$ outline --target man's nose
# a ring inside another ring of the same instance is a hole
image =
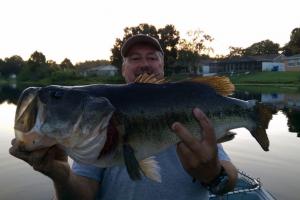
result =
[[[141,64],[143,66],[149,66],[149,62],[148,62],[147,58],[143,58]]]
[[[147,65],[144,65],[140,67],[140,72],[142,73],[146,73],[151,74],[153,70],[152,70],[151,66]]]

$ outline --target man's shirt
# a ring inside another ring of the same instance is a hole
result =
[[[117,166],[109,168],[99,168],[94,166],[81,164],[74,162],[72,168],[73,172],[78,175],[90,178],[99,181],[100,185],[100,189],[98,192],[97,199],[106,200],[113,200],[120,199],[125,200],[129,199],[134,200],[141,200],[139,199],[147,200],[154,199],[165,200],[169,199],[184,200],[188,199],[191,200],[208,199],[208,191],[198,182],[200,181],[193,182],[191,177],[183,168],[176,152],[176,146],[174,145],[163,152],[162,152],[156,156],[156,160],[157,160],[161,169],[160,171],[162,179],[162,183],[155,182],[145,177],[139,181],[133,181],[130,179],[125,166]],[[221,145],[218,145],[218,156],[220,160],[229,160],[229,158],[223,149]]]

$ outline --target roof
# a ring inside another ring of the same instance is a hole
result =
[[[230,58],[224,61],[222,61],[226,63],[239,62],[268,62],[272,61],[280,55],[278,54],[271,54],[267,55],[262,55],[252,56],[248,56],[236,57]]]
[[[291,59],[300,58],[300,54],[294,54],[296,55],[286,57],[286,59]]]

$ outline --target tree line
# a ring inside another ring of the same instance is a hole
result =
[[[120,49],[123,44],[130,36],[138,34],[148,34],[158,39],[165,53],[165,61],[166,71],[180,70],[181,66],[189,67],[191,72],[192,67],[196,65],[199,61],[212,58],[208,55],[214,50],[210,46],[214,38],[208,34],[201,30],[188,31],[188,38],[180,38],[180,34],[174,25],[169,24],[162,28],[157,28],[153,25],[144,23],[137,26],[128,27],[124,28],[124,33],[123,38],[116,38],[115,42],[111,50],[112,55],[109,60],[86,61],[74,64],[67,57],[59,64],[52,60],[47,60],[43,53],[36,51],[32,54],[28,60],[24,61],[20,56],[16,55],[3,59],[5,60],[0,59],[0,77],[7,78],[15,74],[20,81],[36,81],[51,76],[59,79],[77,77],[78,75],[78,71],[97,66],[102,65],[112,64],[120,68],[122,63],[122,59]],[[300,28],[294,28],[290,35],[290,41],[282,47],[278,44],[268,39],[255,43],[246,48],[229,46],[230,51],[228,55],[222,56],[219,55],[212,59],[222,60],[234,57],[262,55],[283,53],[284,55],[289,56],[297,54],[300,54]]]

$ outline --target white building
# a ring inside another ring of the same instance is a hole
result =
[[[118,72],[118,68],[116,66],[110,65],[102,65],[104,66],[99,66],[87,69],[81,72],[82,75],[85,76],[93,75],[102,76],[115,76]]]
[[[284,63],[276,62],[262,62],[262,71],[285,71],[285,67]]]

